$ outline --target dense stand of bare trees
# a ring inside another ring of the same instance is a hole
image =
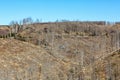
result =
[[[101,76],[99,72],[100,71],[96,69],[99,68],[99,65],[96,65],[97,61],[102,61],[106,63],[103,67],[102,67],[104,71],[101,71],[103,75],[105,74],[104,80],[118,80],[120,75],[118,71],[120,70],[119,67],[120,65],[115,65],[113,68],[111,60],[105,60],[105,58],[110,56],[110,55],[114,53],[120,49],[120,31],[116,29],[116,30],[112,29],[108,31],[105,29],[107,28],[105,22],[95,22],[91,23],[87,22],[81,22],[75,21],[77,22],[65,22],[59,23],[49,24],[49,27],[45,28],[44,29],[43,31],[39,31],[38,35],[37,44],[41,46],[43,42],[44,44],[45,42],[44,46],[45,44],[44,48],[49,49],[48,45],[49,47],[50,45],[51,55],[57,57],[56,53],[60,52],[59,51],[59,49],[63,50],[66,52],[69,50],[69,46],[72,46],[70,42],[68,41],[67,40],[65,45],[64,43],[61,48],[61,43],[57,42],[56,43],[57,38],[61,38],[59,39],[64,41],[63,42],[65,41],[66,37],[70,37],[74,38],[74,43],[76,47],[75,48],[73,52],[71,52],[72,58],[70,58],[74,61],[79,58],[76,56],[80,56],[78,64],[73,65],[67,74],[67,80],[101,80]],[[30,18],[26,18],[19,22],[20,23],[13,21],[11,22],[10,27],[9,37],[13,37],[17,38],[17,33],[18,33],[27,28],[31,25],[33,24],[33,20]],[[83,49],[85,48],[79,48],[79,45],[82,45],[76,42],[78,41],[79,43],[79,38],[82,37],[80,38],[89,37],[91,38],[91,41],[94,37],[97,41],[97,39],[101,39],[95,44],[93,41],[89,45],[89,54]],[[18,79],[25,80],[23,79],[29,80],[29,79],[18,77],[22,74],[16,73],[17,74],[16,79]],[[30,77],[33,76],[31,71],[28,71]],[[29,37],[28,35],[25,41],[29,42]],[[56,48],[57,44],[58,43],[60,44],[58,48],[60,48],[58,49]],[[31,78],[31,80],[37,80],[39,79]],[[36,23],[39,23],[39,20],[37,20]],[[66,44],[68,44],[70,45],[66,47]],[[101,38],[96,38],[99,36]],[[62,56],[63,58],[64,60],[64,56]],[[100,53],[97,55],[95,54]],[[76,58],[74,57],[75,55],[76,57]],[[4,75],[7,76],[7,74]],[[40,37],[43,36],[45,37]],[[69,52],[70,54],[70,51]],[[23,77],[23,74],[22,75]]]
[[[95,64],[96,62],[100,60],[104,60],[105,58],[109,56],[115,52],[120,49],[120,34],[119,30],[112,31],[112,29],[110,33],[108,32],[103,33],[105,32],[101,30],[100,29],[102,28],[86,25],[88,26],[81,27],[74,25],[79,23],[72,24],[65,22],[66,23],[64,24],[68,26],[66,28],[66,26],[64,28],[65,32],[69,34],[70,35],[72,35],[72,32],[76,32],[76,34],[78,34],[80,30],[83,33],[88,33],[92,35],[86,35],[88,36],[92,36],[91,38],[95,36],[100,36],[102,37],[98,39],[101,39],[101,43],[100,41],[98,47],[97,44],[94,43],[90,44],[94,46],[89,47],[92,49],[90,53],[90,57],[88,57],[90,62],[89,61],[89,65],[84,65],[85,60],[84,55],[85,54],[83,50],[80,50],[81,59],[80,60],[79,69],[74,69],[75,68],[74,66],[71,72],[70,73],[72,74],[69,74],[68,80],[100,80],[101,78],[101,76],[97,73],[96,68],[97,68]],[[114,75],[114,71],[112,71],[112,65],[110,61],[106,61],[106,66],[108,67],[105,67],[105,71],[102,71],[106,73],[105,76],[107,77],[104,79],[109,80],[114,80],[116,78],[116,80],[118,79]],[[91,70],[89,71],[91,72],[89,72],[91,77],[87,78],[86,79],[87,74],[84,74],[84,69],[84,68],[89,66],[90,65]],[[99,55],[95,56],[95,53],[96,51],[101,53]],[[78,46],[77,48],[76,46],[76,52],[80,51],[79,50]],[[79,74],[79,76],[77,77],[73,77],[77,75],[77,74]],[[77,36],[76,35],[74,39],[77,39],[75,38],[79,36]],[[80,75],[82,75],[82,78],[80,78]],[[79,35],[82,36],[87,36],[85,35]],[[78,72],[80,71],[82,71],[82,73]],[[54,37],[50,38],[53,39],[53,38]],[[76,45],[77,47],[77,42]],[[77,72],[75,72],[76,70]],[[117,75],[119,75],[118,73]],[[76,43],[76,40],[75,41]],[[53,42],[52,43],[53,45]],[[83,76],[84,75],[84,78]]]
[[[46,32],[48,32],[46,35],[46,40],[49,44],[50,42],[49,40],[51,40],[51,43],[52,55],[56,56],[55,55],[55,51],[56,53],[57,51],[54,45],[55,43],[55,36],[59,33],[54,32],[58,30],[56,29],[60,29],[61,26],[62,28],[62,31],[65,31],[65,33],[71,35],[69,36],[74,36],[73,38],[75,39],[76,48],[74,52],[80,54],[81,58],[79,59],[80,61],[80,63],[76,69],[76,66],[74,66],[72,67],[68,76],[68,80],[100,80],[101,78],[101,76],[97,73],[96,68],[97,68],[95,64],[97,61],[98,59],[98,61],[102,59],[103,60],[108,56],[112,54],[116,51],[118,50],[120,45],[119,46],[120,40],[119,42],[120,35],[118,34],[120,34],[119,30],[112,31],[112,29],[110,33],[109,32],[105,32],[105,34],[103,29],[103,32],[99,26],[98,28],[96,24],[94,27],[94,24],[88,25],[90,24],[82,24],[81,26],[81,23],[77,22],[74,23],[64,22],[62,26],[59,25],[59,23],[54,25],[52,25],[52,27],[46,29]],[[91,36],[91,38],[95,36],[101,36],[101,38],[97,38],[102,40],[100,41],[98,47],[96,43],[89,44],[92,45],[90,48],[91,49],[89,53],[91,54],[89,55],[91,56],[87,57],[89,62],[90,63],[86,64],[86,61],[84,57],[86,53],[85,54],[84,50],[79,50],[79,46],[77,46],[78,44],[76,41],[77,39],[78,41],[77,37],[82,37],[81,36],[83,37],[87,36]],[[111,71],[112,64],[111,66],[110,61],[108,62],[107,60],[106,64],[107,62],[106,66],[109,66],[106,68],[105,66],[105,70],[106,74],[105,73],[106,78],[104,79],[109,80],[115,80],[112,78],[116,76],[113,76],[114,72],[115,71]],[[100,54],[96,56],[95,57],[95,52],[100,52]],[[63,40],[66,37],[63,33],[62,36],[61,34]],[[88,71],[86,70],[89,74],[90,75],[86,74],[85,69],[89,68],[87,69],[89,70]],[[76,34],[72,35],[75,31]],[[73,56],[72,59],[75,59]],[[88,79],[87,76],[90,76]],[[65,27],[62,27],[63,25]],[[70,43],[68,42],[67,42],[68,44]],[[88,68],[88,65],[90,67]],[[115,79],[117,80],[119,78]],[[53,52],[54,49],[54,54]],[[117,75],[119,75],[118,73]],[[54,26],[56,27],[53,27]],[[89,69],[90,68],[90,71]]]

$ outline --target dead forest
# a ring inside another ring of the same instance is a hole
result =
[[[118,22],[113,23],[102,21],[65,21],[67,20],[52,22],[39,22],[39,20],[34,21],[30,18],[26,18],[21,21],[17,22],[18,21],[13,21],[8,25],[1,25],[0,30],[0,55],[1,53],[0,60],[0,65],[2,65],[0,68],[0,79],[3,80],[119,80],[120,78],[120,23]]]

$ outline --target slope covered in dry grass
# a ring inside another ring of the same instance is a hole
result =
[[[67,78],[67,71],[69,68],[69,63],[66,63],[57,59],[49,54],[43,49],[39,47],[32,44],[27,43],[12,39],[0,39],[0,79],[5,80],[5,79],[14,80],[20,79],[23,80],[27,79],[28,80],[41,80],[39,79],[46,80],[66,80]]]
[[[14,80],[19,79],[21,78],[23,80],[27,79],[36,80],[42,79],[43,80],[110,80],[110,79],[114,80],[118,80],[120,74],[118,70],[119,70],[120,64],[117,63],[120,61],[119,55],[120,41],[120,31],[119,25],[107,25],[99,23],[83,22],[60,22],[55,23],[42,23],[28,24],[22,25],[22,27],[18,25],[15,27],[10,27],[16,32],[12,32],[13,36],[8,36],[7,39],[0,39],[0,49],[1,69],[1,75],[3,79],[7,79],[8,77],[13,77],[16,79]],[[12,75],[7,75],[10,71]],[[21,31],[17,29],[22,28]],[[13,80],[12,78],[10,79]]]

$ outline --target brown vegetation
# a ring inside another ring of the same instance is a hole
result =
[[[29,18],[25,20],[23,20],[23,24],[19,24],[16,22],[12,22],[9,33],[11,35],[5,39],[0,39],[0,46],[1,44],[0,50],[1,55],[5,56],[7,58],[4,58],[0,57],[1,60],[5,61],[0,65],[5,64],[7,65],[5,66],[11,66],[5,71],[12,70],[18,72],[18,75],[15,72],[14,76],[22,76],[24,76],[20,78],[23,80],[27,79],[28,80],[28,76],[31,76],[31,73],[35,75],[37,77],[31,77],[31,80],[39,80],[38,77],[43,80],[119,80],[120,72],[120,63],[119,65],[120,57],[120,29],[120,25],[118,24],[112,24],[104,22],[81,22],[77,21],[73,22],[69,22],[65,21],[65,22],[43,23],[33,23],[31,19]],[[13,63],[19,65],[18,67],[24,71],[23,73],[27,72],[26,73],[27,77],[23,78],[26,75],[19,72],[19,68],[18,71],[17,71],[11,68],[16,66],[11,65],[12,62]],[[27,69],[25,68],[30,68],[29,67],[36,71],[36,72],[27,71]],[[39,72],[37,72],[39,67],[40,72]],[[11,37],[13,37],[16,39],[11,39]],[[7,76],[7,72],[5,72],[6,77]],[[11,64],[10,62],[6,62],[11,60]],[[41,75],[37,76],[38,73]],[[22,65],[20,66],[20,64],[24,64]],[[27,67],[24,66],[28,65]],[[5,67],[3,70],[6,69]],[[32,68],[35,67],[34,69]]]

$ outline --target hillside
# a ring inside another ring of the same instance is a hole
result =
[[[80,62],[81,52],[84,53],[85,57],[86,57],[85,64],[89,63],[90,59],[87,59],[92,55],[96,56],[94,57],[98,57],[103,54],[105,54],[108,50],[108,52],[113,51],[119,46],[118,41],[119,43],[119,37],[117,38],[115,37],[119,36],[119,24],[118,26],[114,25],[104,25],[102,22],[101,24],[89,22],[63,22],[59,23],[53,23],[37,24],[27,25],[25,29],[19,32],[18,33],[16,37],[15,37],[16,39],[31,43],[37,45],[41,46],[42,47],[48,52],[53,53],[51,54],[57,57],[57,58],[66,59],[66,58],[72,61],[78,62],[78,63]]]
[[[120,62],[119,64],[120,60],[120,50],[117,51],[110,55],[106,57],[102,60],[97,61],[97,62],[92,65],[92,68],[93,72],[92,70],[93,76],[94,78],[98,77],[99,74],[101,78],[101,80],[103,79],[104,80],[110,79],[113,80],[119,80],[120,78]]]
[[[23,42],[17,40],[11,39],[0,39],[0,79],[5,80],[7,79],[12,80],[44,80],[59,80],[61,78],[63,80],[64,80],[68,77],[66,77],[67,73],[66,73],[70,66],[69,67],[69,63],[64,62],[54,57],[49,54],[43,49],[42,48],[29,43]],[[64,77],[60,77],[60,75],[62,76]]]
[[[15,78],[15,80],[18,78],[23,80],[27,79],[36,80],[42,79],[40,80],[119,80],[120,72],[119,73],[120,67],[120,63],[119,65],[120,57],[120,49],[120,25],[118,24],[105,24],[105,22],[56,22],[54,23],[38,23],[19,25],[20,24],[15,24],[9,27],[1,29],[0,33],[5,32],[7,33],[5,34],[0,34],[1,35],[2,35],[1,39],[0,40],[0,53],[1,65],[2,65],[1,69],[5,76],[4,75],[1,79],[8,78],[7,76]],[[11,69],[15,73],[10,73],[13,75],[8,75],[8,73]],[[10,30],[6,31],[7,28]],[[13,80],[12,78],[10,79]]]

